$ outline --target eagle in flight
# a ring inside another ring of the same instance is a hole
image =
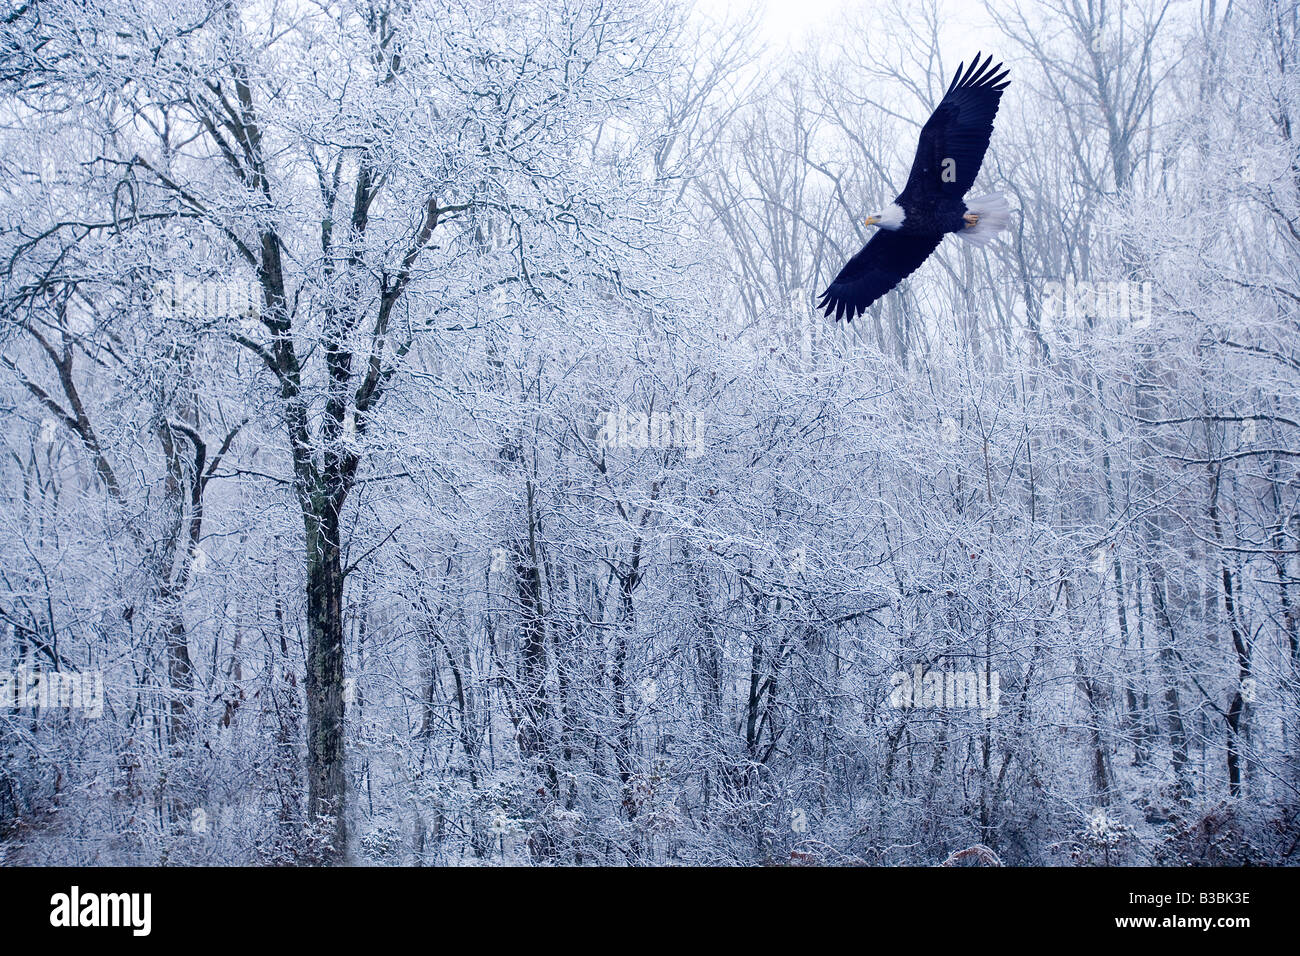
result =
[[[979,53],[965,73],[962,63],[941,102],[921,130],[916,155],[904,190],[883,211],[866,217],[866,225],[880,228],[865,246],[846,264],[820,298],[818,305],[828,317],[853,319],[921,265],[949,232],[977,245],[983,245],[1009,224],[1009,207],[1003,195],[996,193],[964,201],[977,175],[990,141],[1000,98],[1009,82],[1002,64],[993,65],[991,54],[981,65]]]

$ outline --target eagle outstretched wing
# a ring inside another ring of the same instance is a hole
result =
[[[853,319],[921,265],[941,241],[942,235],[915,235],[880,229],[842,269],[821,297],[818,305],[828,317]]]
[[[1009,70],[1004,70],[1001,63],[993,67],[991,54],[981,65],[979,53],[964,73],[960,63],[953,81],[943,98],[921,130],[917,150],[903,196],[914,190],[920,193],[938,194],[959,199],[970,189],[978,173],[989,144],[1002,92],[1008,85]]]

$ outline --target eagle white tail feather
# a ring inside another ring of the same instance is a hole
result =
[[[957,234],[961,238],[978,246],[984,246],[1010,224],[1010,207],[1002,193],[992,193],[968,200],[965,204],[968,212],[979,217],[977,224],[960,230]]]

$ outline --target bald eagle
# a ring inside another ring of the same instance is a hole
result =
[[[990,56],[981,64],[979,53],[965,73],[961,63],[947,92],[921,131],[916,155],[904,191],[881,212],[867,216],[866,225],[880,227],[867,244],[845,265],[817,303],[828,317],[853,319],[926,261],[947,232],[982,246],[1009,224],[1009,207],[1001,194],[995,193],[966,201],[962,198],[972,186],[988,147],[1002,91],[1009,85],[1008,72]]]

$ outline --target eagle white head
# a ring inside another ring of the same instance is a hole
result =
[[[884,229],[895,230],[900,228],[904,221],[905,217],[904,211],[897,203],[891,202],[880,212],[869,215],[864,222],[867,226],[876,225]]]

